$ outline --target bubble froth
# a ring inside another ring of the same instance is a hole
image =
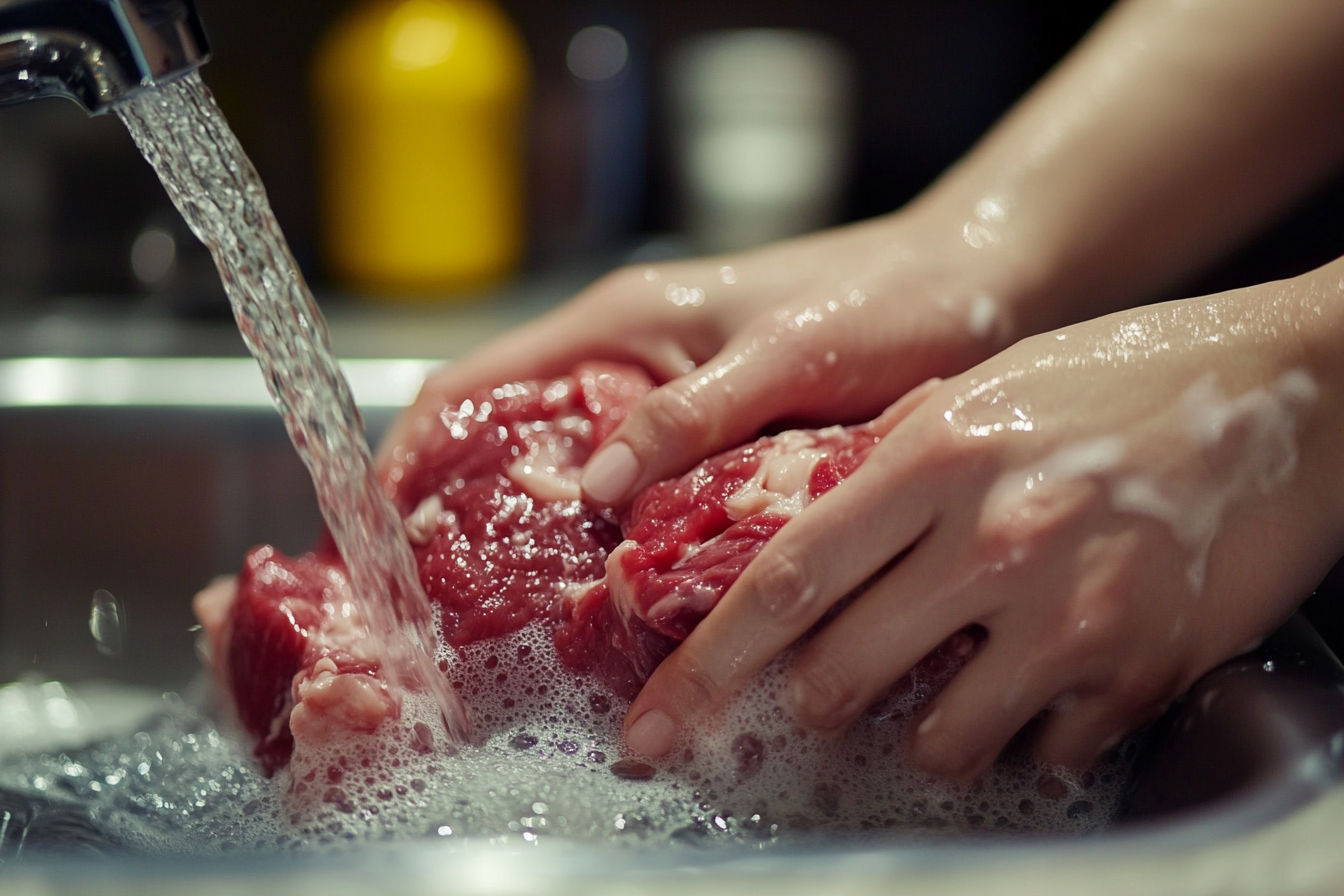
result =
[[[905,763],[904,736],[907,722],[952,673],[950,668],[906,680],[838,743],[799,730],[779,701],[787,678],[787,659],[770,667],[754,686],[717,718],[684,736],[668,760],[653,763],[631,752],[621,740],[625,703],[561,664],[544,629],[536,624],[512,635],[440,655],[454,686],[472,709],[478,740],[460,748],[445,743],[432,700],[411,695],[398,721],[332,745],[329,750],[297,754],[291,766],[269,781],[260,775],[241,740],[199,708],[205,701],[177,701],[142,731],[79,751],[0,759],[0,787],[40,796],[68,798],[89,807],[112,838],[140,851],[181,854],[335,848],[349,843],[426,837],[457,842],[681,843],[759,848],[814,835],[940,836],[985,832],[1085,833],[1101,826],[1115,813],[1129,770],[1120,757],[1081,777],[1040,765],[1023,749],[1011,750],[984,778],[969,788],[941,783]]]

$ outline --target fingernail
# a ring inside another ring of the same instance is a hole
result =
[[[659,758],[671,749],[676,733],[676,725],[670,717],[658,710],[651,710],[642,715],[629,729],[626,736],[627,743],[635,751],[651,758]]]
[[[613,503],[621,499],[634,483],[639,473],[639,463],[631,448],[623,442],[616,442],[600,449],[589,461],[581,477],[580,484],[584,493],[601,503]]]
[[[941,709],[936,709],[921,721],[916,730],[917,735],[924,735],[930,732],[937,724]]]

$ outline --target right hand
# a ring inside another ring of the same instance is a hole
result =
[[[792,662],[784,699],[799,726],[830,736],[842,733],[940,642],[972,625],[984,630],[984,645],[912,724],[908,743],[918,767],[967,782],[982,773],[1019,729],[1045,714],[1037,749],[1046,761],[1084,770],[1124,735],[1157,714],[1208,669],[1252,645],[1283,621],[1344,549],[1344,477],[1339,476],[1338,447],[1344,440],[1344,260],[1307,276],[1218,295],[1145,307],[1029,338],[960,376],[910,393],[874,424],[884,437],[858,469],[776,532],[711,611],[653,674],[626,714],[628,746],[655,759],[668,753],[679,731],[709,716],[788,646],[809,637]]]
[[[910,211],[729,256],[626,268],[612,273],[558,309],[484,345],[469,356],[430,375],[414,405],[394,424],[379,453],[382,470],[417,446],[447,404],[459,402],[478,389],[510,381],[560,375],[582,360],[599,359],[641,364],[659,384],[593,457],[582,478],[586,497],[594,504],[620,506],[649,484],[679,474],[711,454],[747,441],[771,423],[823,425],[869,419],[925,379],[959,373],[1016,340],[1022,279],[1004,247],[973,248],[963,239],[958,218]]]

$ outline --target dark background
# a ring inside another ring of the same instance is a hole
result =
[[[585,25],[610,24],[625,33],[644,72],[649,128],[645,166],[647,190],[637,230],[650,233],[670,231],[675,227],[662,66],[674,48],[693,35],[726,28],[771,27],[809,28],[832,36],[851,51],[860,77],[858,145],[845,213],[847,219],[870,216],[897,208],[958,157],[1022,93],[1055,63],[1110,4],[1096,0],[1037,2],[977,0],[701,0],[580,3],[545,0],[501,0],[523,35],[533,60],[533,125],[575,86],[563,59],[570,36]],[[204,72],[269,186],[277,211],[302,256],[311,260],[314,230],[313,140],[306,68],[323,30],[353,4],[305,0],[200,0],[199,5],[217,52]],[[550,167],[543,163],[552,148],[534,126],[532,194],[553,195],[563,186],[537,181]]]
[[[549,0],[499,0],[521,30],[532,58],[529,273],[572,263],[579,254],[590,268],[618,262],[643,239],[676,230],[677,220],[663,67],[671,51],[689,37],[717,29],[760,26],[809,28],[831,36],[850,50],[859,74],[857,143],[842,218],[850,221],[895,209],[935,178],[1067,51],[1110,6],[1101,0],[688,0],[675,3],[633,0],[592,3]],[[146,298],[129,271],[129,245],[146,225],[182,227],[152,175],[112,115],[91,122],[71,103],[50,99],[0,111],[0,310],[34,304],[34,298],[90,295],[131,304]],[[315,151],[308,73],[313,53],[325,30],[353,4],[320,0],[198,0],[215,52],[203,73],[259,169],[301,265],[322,294],[331,292],[317,247]],[[579,87],[564,65],[565,46],[579,27],[612,24],[628,36],[639,69],[647,116],[642,189],[629,225],[596,244],[573,243],[577,165],[563,158],[575,148],[557,139]],[[1335,179],[1280,227],[1180,292],[1191,294],[1295,274],[1337,256],[1344,244],[1344,179]],[[184,238],[183,271],[158,303],[175,314],[221,314],[222,297],[205,253]]]

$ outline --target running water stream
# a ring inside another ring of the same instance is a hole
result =
[[[386,675],[395,682],[431,690],[441,707],[450,737],[460,741],[466,736],[465,710],[432,661],[437,642],[429,601],[423,592],[401,520],[377,481],[361,418],[331,347],[327,327],[287,245],[259,177],[198,73],[142,92],[115,109],[195,234],[211,250],[245,343],[258,362],[296,450],[311,473],[322,515],[348,568],[354,597]]]

